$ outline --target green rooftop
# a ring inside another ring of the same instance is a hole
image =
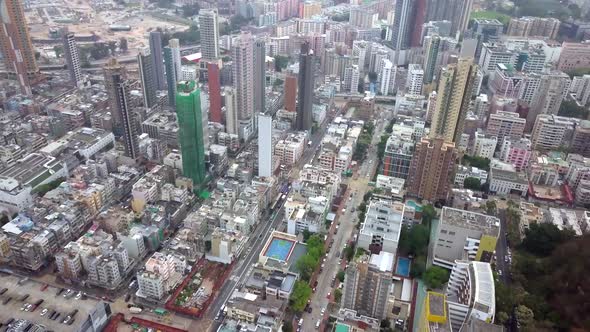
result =
[[[335,327],[335,332],[348,332],[350,331],[350,327],[346,324],[341,323],[337,323]]]

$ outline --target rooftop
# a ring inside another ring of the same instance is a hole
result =
[[[483,234],[493,236],[499,236],[500,220],[496,217],[474,212],[457,209],[449,207],[444,207],[442,211],[440,219],[442,223],[473,230],[481,231]]]
[[[53,157],[37,153],[32,153],[17,161],[14,165],[13,165],[0,171],[0,178],[12,178],[19,182],[22,185],[29,185],[34,188],[47,178],[52,174],[65,166],[61,161]]]

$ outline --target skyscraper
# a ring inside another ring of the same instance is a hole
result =
[[[179,141],[182,155],[183,175],[193,180],[193,184],[196,186],[203,184],[206,178],[205,153],[203,138],[203,121],[201,111],[200,91],[197,87],[195,81],[182,81],[177,83],[176,94],[176,110],[179,126]]]
[[[390,271],[381,271],[379,266],[373,265],[369,260],[367,256],[356,262],[351,263],[346,272],[345,285],[342,298],[342,308],[355,310],[359,315],[363,315],[379,319],[385,318],[387,313],[387,303],[389,288],[392,282]]]
[[[63,43],[64,55],[68,69],[70,73],[70,77],[71,83],[75,86],[81,86],[83,78],[82,74],[79,54],[77,45],[75,41],[75,37],[73,33],[65,33],[63,37]]]
[[[30,84],[38,81],[41,77],[40,72],[35,59],[35,52],[32,45],[25,18],[21,0],[2,0],[0,3],[0,52],[5,63],[5,69],[11,78],[16,79],[19,83],[22,93],[27,94],[31,94],[31,89]]]
[[[254,52],[254,108],[255,112],[263,112],[263,114],[265,110],[266,82],[266,57],[265,42],[262,38],[255,41]]]
[[[157,99],[156,92],[156,83],[153,75],[154,75],[152,56],[150,53],[149,48],[145,48],[140,50],[137,56],[138,60],[140,77],[142,88],[144,102],[144,106],[148,108],[152,108],[156,103]]]
[[[272,173],[272,116],[261,113],[258,116],[258,175],[261,177],[270,177]]]
[[[459,58],[457,63],[449,65],[441,70],[438,86],[436,108],[434,112],[433,117],[430,134],[431,138],[442,137],[447,142],[451,142],[458,143],[462,133],[465,119],[468,111],[474,82],[477,71],[477,67],[473,62],[473,58]]]
[[[203,60],[210,61],[219,58],[219,37],[218,16],[217,9],[202,9],[199,13],[199,19],[201,47]]]
[[[169,45],[164,48],[164,59],[166,70],[166,76],[168,91],[168,97],[169,105],[174,106],[175,102],[176,88],[177,88],[176,83],[179,79],[180,75],[181,62],[180,61],[180,52],[179,43],[178,39],[172,39],[169,41]]]
[[[422,140],[416,144],[415,151],[410,166],[410,171],[408,177],[408,194],[433,202],[440,200],[446,200],[450,186],[450,177],[453,171],[456,156],[455,143],[446,142],[441,138],[430,139],[426,138],[422,138]]]
[[[440,48],[441,39],[438,35],[434,35],[425,38],[425,43],[424,75],[424,84],[431,84],[434,80],[436,68],[437,61]]]
[[[451,35],[454,36],[458,33],[462,34],[467,27],[473,4],[473,0],[427,0],[426,9],[425,21],[441,21],[446,20],[451,21]]]
[[[285,78],[284,88],[284,92],[285,96],[284,103],[285,109],[290,112],[297,112],[297,77],[291,74],[287,74]]]
[[[315,68],[315,57],[309,47],[309,42],[304,42],[301,46],[301,50],[299,59],[298,96],[296,127],[297,130],[311,130],[312,126],[312,115],[314,80]]]
[[[236,94],[236,102],[239,120],[246,120],[251,119],[254,113],[254,84],[253,75],[254,59],[252,35],[248,32],[242,32],[235,43],[232,48],[233,72],[233,84]]]
[[[139,156],[138,131],[137,120],[135,115],[129,107],[129,90],[128,83],[121,71],[112,73],[111,79],[114,89],[115,95],[110,97],[114,99],[118,106],[118,110],[120,114],[121,122],[121,127],[123,131],[123,135],[125,150],[125,154],[129,157],[135,159]]]
[[[398,0],[395,5],[394,16],[394,20],[392,30],[392,42],[394,50],[404,50],[410,48],[412,32],[411,29],[413,26],[412,22],[414,9],[414,4],[413,0]]]
[[[238,112],[236,102],[236,98],[235,89],[228,87],[224,87],[224,104],[226,119],[226,132],[230,134],[239,135],[239,130],[238,126],[239,122],[238,117]]]
[[[109,97],[109,105],[113,121],[113,133],[117,136],[122,136],[123,134],[122,114],[121,105],[117,99],[117,81],[125,81],[127,78],[127,73],[125,67],[118,63],[116,59],[112,58],[107,63],[103,69],[104,80],[106,90]]]
[[[152,62],[153,74],[155,85],[157,90],[166,90],[166,81],[164,75],[164,70],[163,57],[161,35],[160,31],[151,31],[149,35],[150,54],[152,55]]]
[[[207,63],[208,81],[209,100],[210,104],[209,113],[211,122],[222,123],[223,119],[222,118],[221,94],[220,75],[219,64],[214,62]]]

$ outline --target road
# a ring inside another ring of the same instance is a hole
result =
[[[329,233],[328,242],[334,237],[334,243],[327,256],[323,271],[319,275],[317,279],[318,284],[316,290],[311,299],[312,313],[304,312],[302,331],[311,331],[316,330],[316,324],[318,320],[322,320],[320,330],[324,329],[325,321],[330,314],[327,307],[330,301],[333,300],[333,290],[331,284],[336,275],[342,268],[344,263],[340,265],[336,264],[339,258],[337,253],[341,253],[347,243],[353,236],[354,232],[356,232],[355,225],[357,221],[357,211],[351,211],[362,202],[364,194],[369,190],[368,184],[371,180],[377,167],[377,151],[376,147],[385,128],[387,121],[379,121],[373,134],[371,146],[364,161],[359,167],[357,176],[348,179],[348,191],[343,200],[344,210],[344,214],[340,208],[336,222],[332,224]],[[334,236],[334,229],[338,223],[340,223],[338,231]],[[378,119],[382,120],[386,114],[384,112],[380,114]],[[321,309],[326,307],[326,312],[322,316]],[[332,295],[328,300],[328,293]],[[349,198],[352,193],[352,199]]]
[[[252,248],[245,252],[244,256],[234,269],[228,279],[221,288],[215,299],[211,304],[205,315],[206,318],[213,320],[224,304],[228,301],[232,294],[239,284],[247,280],[255,261],[258,257],[268,237],[273,230],[278,228],[284,219],[284,211],[281,206],[274,219],[264,218],[261,225],[263,227],[257,227],[248,243],[247,247]],[[317,151],[327,126],[330,120],[327,120],[311,137],[312,146],[306,149],[301,159],[293,168],[290,176],[297,179],[299,171],[303,165],[311,162]],[[216,331],[222,322],[214,321],[209,331]]]
[[[506,284],[510,284],[510,263],[506,261],[508,254],[508,250],[507,235],[506,237],[508,231],[506,223],[506,209],[498,207],[498,216],[500,220],[501,229],[500,230],[500,235],[496,247],[496,271],[502,271],[502,275],[499,276],[500,280]],[[500,199],[497,204],[500,204]]]

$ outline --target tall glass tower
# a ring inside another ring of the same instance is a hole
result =
[[[205,150],[203,138],[203,123],[201,109],[200,91],[197,87],[195,81],[182,81],[177,83],[176,88],[176,112],[178,117],[179,129],[179,141],[182,155],[183,175],[193,180],[193,184],[197,186],[204,183],[206,177],[205,154]]]

